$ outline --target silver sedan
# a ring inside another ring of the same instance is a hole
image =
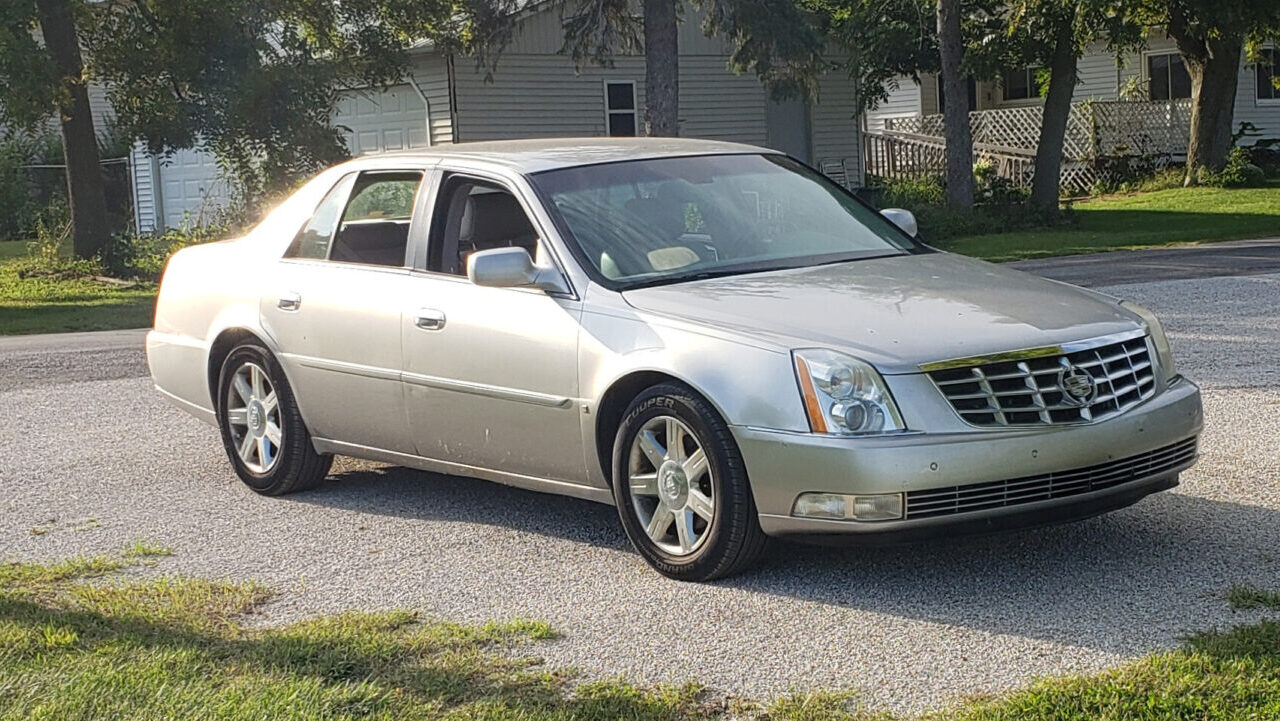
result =
[[[354,160],[319,174],[241,239],[182,249],[168,264],[146,349],[158,390],[179,407],[219,427],[229,460],[244,483],[268,496],[310,488],[325,478],[335,453],[612,503],[637,552],[661,573],[685,581],[715,579],[750,566],[769,536],[884,540],[1011,528],[1080,518],[1120,507],[1177,483],[1178,473],[1194,463],[1202,416],[1198,388],[1177,373],[1162,326],[1148,311],[1122,300],[934,250],[915,239],[915,222],[906,211],[876,212],[834,183],[784,155],[748,146],[703,141],[582,139],[469,144]]]

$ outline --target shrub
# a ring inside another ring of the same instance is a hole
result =
[[[1071,221],[1070,210],[1053,219],[1029,203],[1029,191],[996,174],[994,166],[986,162],[975,165],[975,208],[969,212],[957,212],[947,206],[945,186],[941,177],[931,176],[909,179],[880,179],[873,193],[872,202],[879,207],[900,207],[911,211],[917,218],[922,239],[932,242],[960,236],[1004,232]]]
[[[222,225],[210,226],[191,225],[167,230],[163,233],[146,235],[120,234],[112,237],[100,260],[105,272],[115,277],[152,282],[158,281],[170,256],[185,247],[222,239],[228,235],[228,229]]]
[[[1252,163],[1250,149],[1242,147],[1237,147],[1231,151],[1226,164],[1220,173],[1206,173],[1202,179],[1205,184],[1227,188],[1258,187],[1264,185],[1266,181],[1266,175],[1262,168]]]
[[[899,179],[885,179],[880,182],[881,207],[901,207],[912,211],[927,206],[942,206],[946,205],[945,189],[941,178],[937,176],[926,176],[921,178]]]
[[[0,209],[0,240],[25,239],[33,236],[40,215],[45,206],[61,188],[42,188],[43,184],[34,182],[30,171],[23,166],[44,161],[41,154],[46,146],[41,139],[23,135],[14,134],[0,138]]]
[[[1280,177],[1280,139],[1266,139],[1257,141],[1254,145],[1249,148],[1250,162],[1261,168],[1268,177]]]

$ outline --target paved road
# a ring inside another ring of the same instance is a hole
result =
[[[214,430],[165,405],[150,388],[136,336],[81,336],[75,349],[48,354],[37,341],[0,341],[0,557],[47,559],[114,550],[136,538],[152,539],[175,548],[155,571],[258,580],[281,592],[266,611],[269,622],[348,608],[416,607],[461,622],[520,616],[547,619],[565,635],[536,649],[550,664],[650,682],[697,680],[732,693],[761,696],[810,686],[858,689],[869,706],[911,713],[950,702],[960,695],[1007,690],[1038,676],[1089,671],[1175,644],[1185,632],[1246,622],[1258,616],[1230,611],[1221,596],[1233,582],[1280,586],[1280,380],[1274,360],[1280,353],[1280,274],[1132,284],[1111,290],[1155,308],[1166,318],[1184,371],[1204,384],[1208,427],[1201,462],[1179,488],[1117,513],[1074,525],[999,537],[874,550],[828,549],[776,544],[755,573],[703,587],[676,583],[653,574],[628,547],[610,507],[350,460],[337,464],[331,481],[318,490],[280,499],[261,498],[244,489],[229,470]]]
[[[1280,273],[1280,238],[1180,246],[1149,250],[1120,251],[1014,262],[1010,266],[1074,284],[1092,287],[1151,282],[1161,280],[1188,279],[1232,275],[1250,275]]]

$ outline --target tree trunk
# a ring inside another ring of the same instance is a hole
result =
[[[1068,15],[1059,20],[1050,68],[1050,82],[1044,105],[1035,161],[1031,197],[1031,202],[1050,215],[1056,215],[1059,207],[1060,181],[1065,135],[1071,112],[1072,98],[1077,80],[1077,66],[1078,56],[1075,43],[1074,18]]]
[[[679,136],[678,116],[679,70],[677,15],[675,0],[644,0],[644,34],[646,69],[645,82],[645,116],[646,136]]]
[[[76,255],[83,258],[91,257],[105,248],[109,236],[103,177],[76,29],[69,0],[37,0],[41,29],[45,45],[59,73],[58,109],[64,148],[68,192],[72,221],[73,250]]]
[[[1222,171],[1231,148],[1238,75],[1243,46],[1243,36],[1207,39],[1196,44],[1199,53],[1183,52],[1192,87],[1191,127],[1187,155],[1187,172],[1184,185],[1195,185],[1200,168],[1215,172]],[[1179,37],[1178,44],[1181,50],[1185,42]]]
[[[946,152],[946,183],[948,203],[954,209],[967,210],[972,208],[974,196],[973,157],[972,136],[968,114],[968,91],[963,69],[964,48],[962,35],[960,0],[938,0],[937,19],[941,59],[941,75],[944,95],[948,100],[944,108],[944,128]]]

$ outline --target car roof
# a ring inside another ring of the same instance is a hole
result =
[[[451,159],[490,164],[527,174],[563,168],[631,160],[698,155],[778,153],[776,151],[744,144],[708,140],[675,138],[623,138],[590,137],[586,138],[557,138],[472,142],[440,145],[411,151],[398,151],[367,156],[351,161],[351,165],[362,167],[376,166],[387,161],[398,165],[418,160],[429,162]]]

